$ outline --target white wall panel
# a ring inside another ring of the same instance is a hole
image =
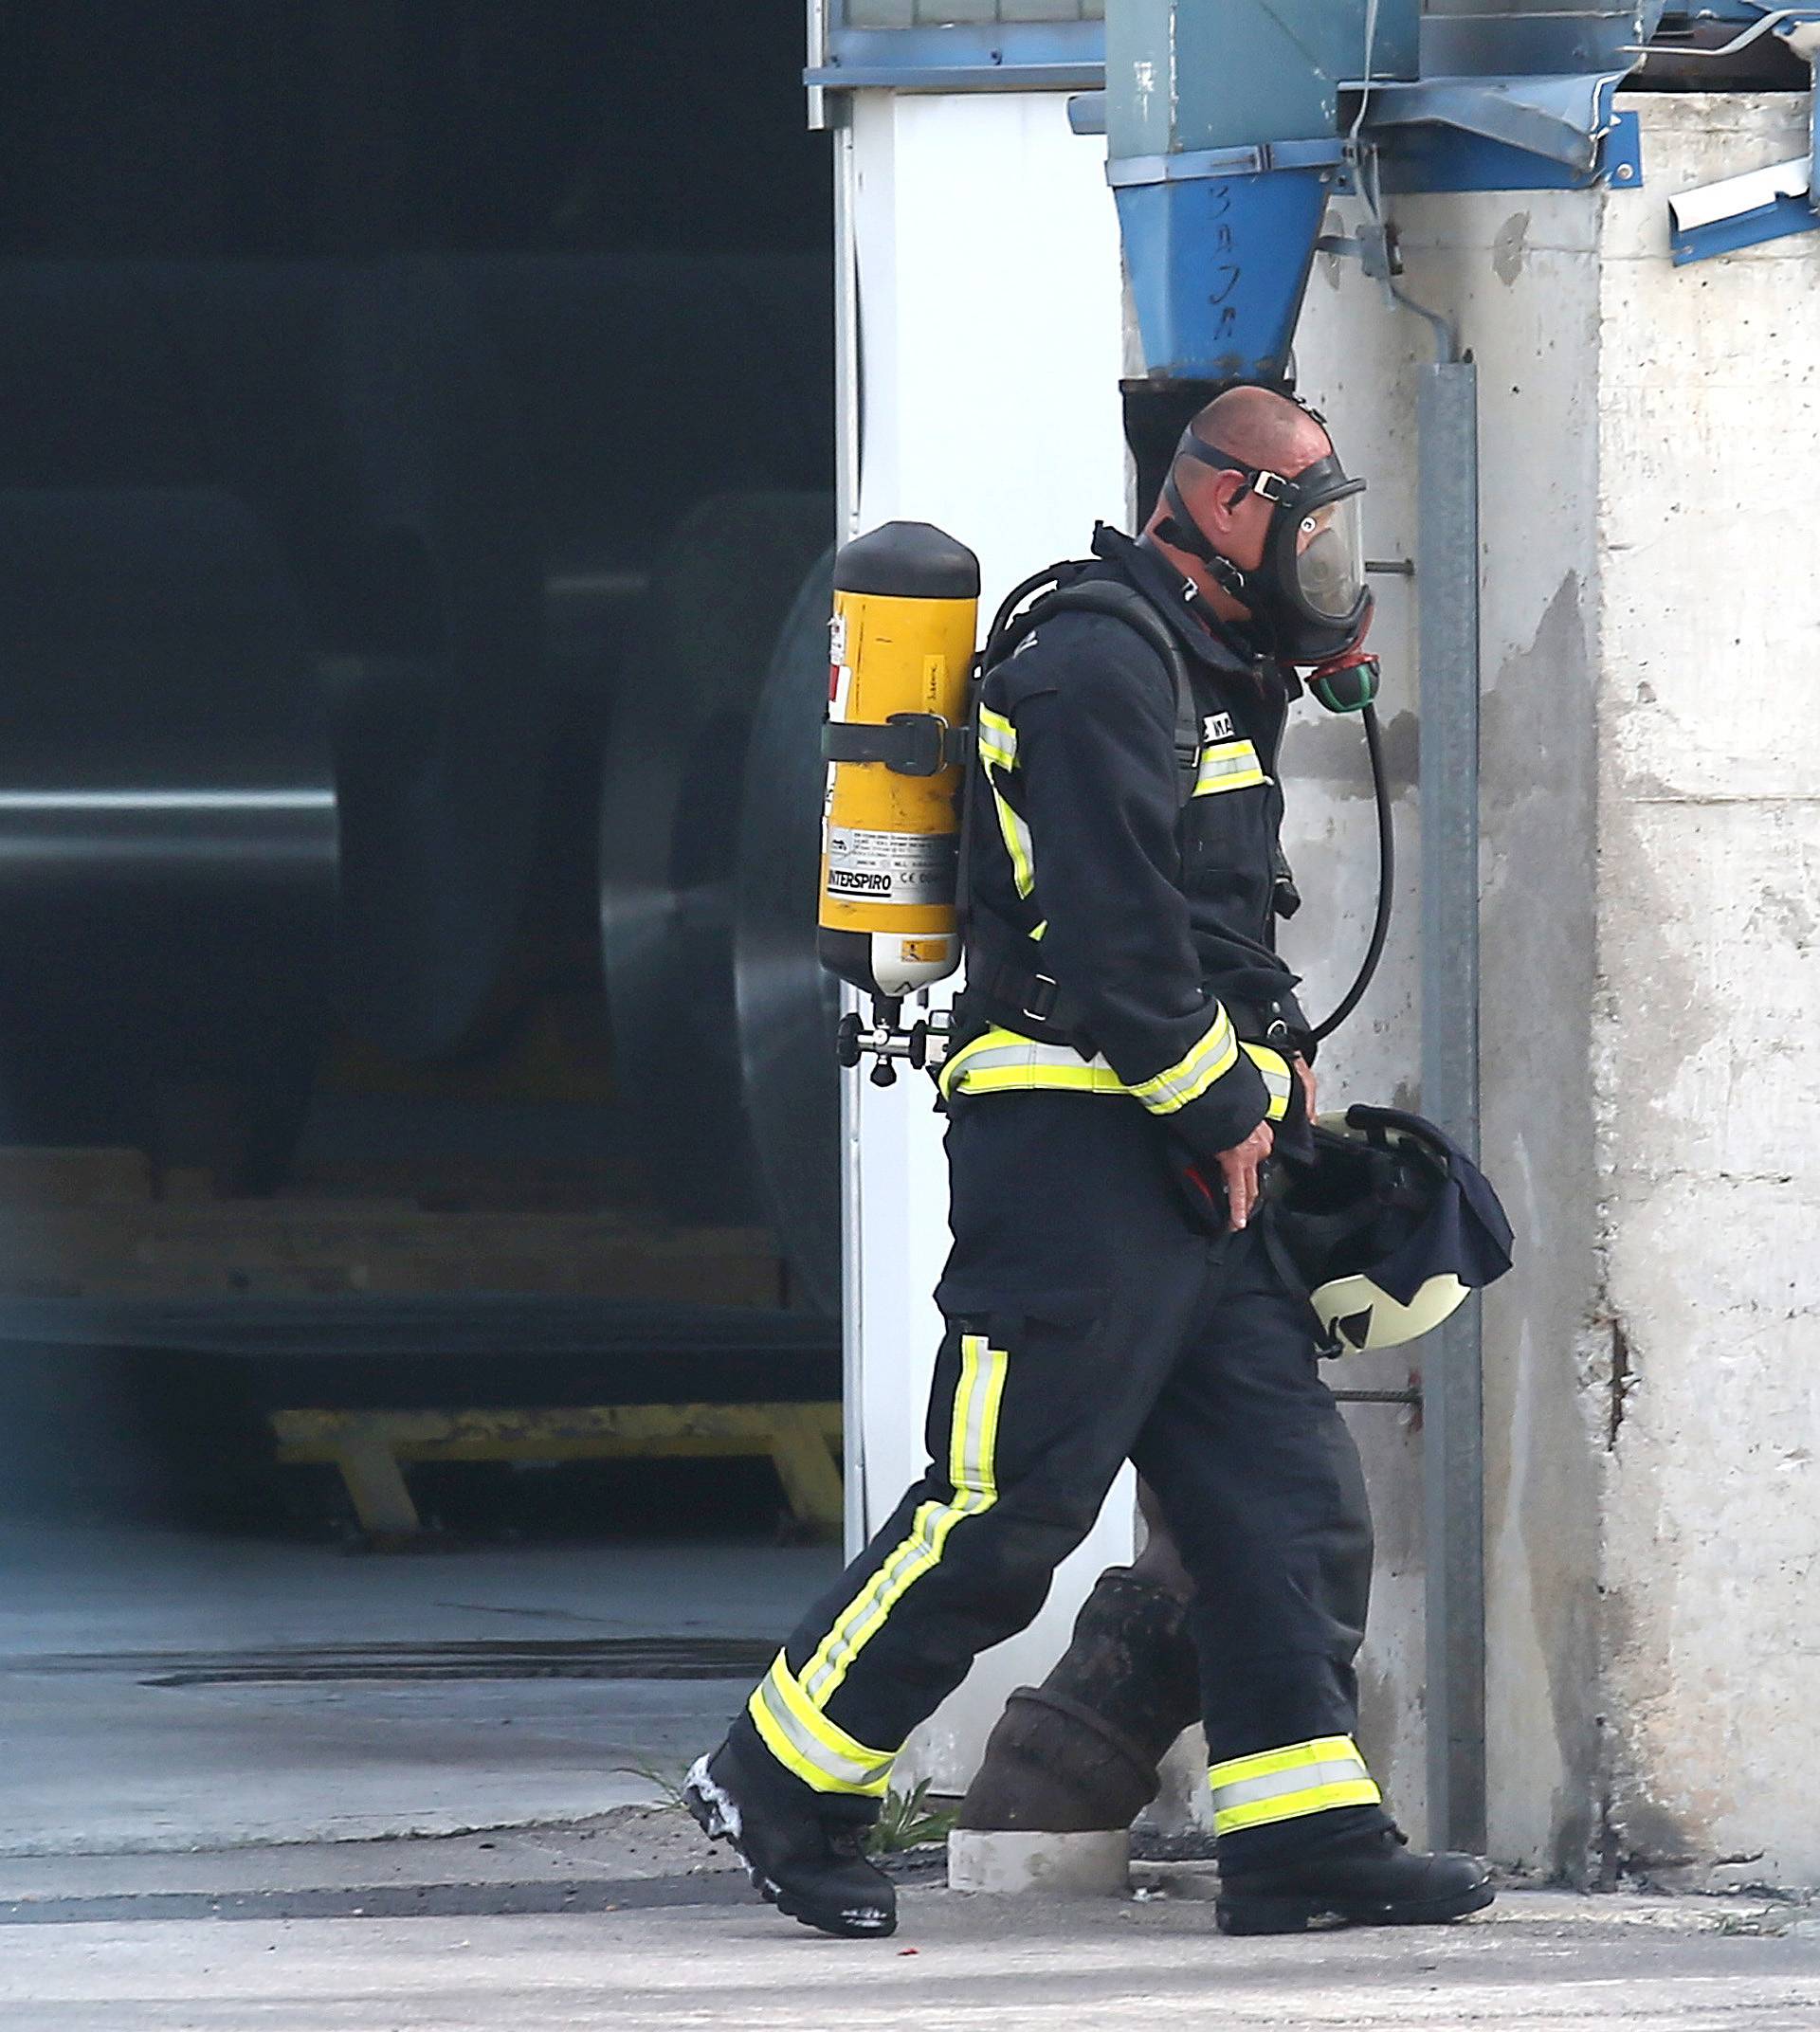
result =
[[[1103,142],[1072,136],[1061,95],[906,97],[859,94],[852,135],[863,421],[858,527],[901,517],[937,522],[980,553],[986,615],[1010,585],[1054,558],[1083,554],[1094,519],[1125,520],[1127,482],[1119,385],[1121,360],[1120,265],[1114,207],[1103,178]],[[929,1082],[917,1075],[883,1092],[855,1079],[859,1198],[858,1314],[861,1440],[867,1523],[877,1526],[923,1465],[923,1407],[941,1321],[930,1297],[948,1245],[946,1177]],[[901,1772],[963,1787],[1007,1692],[1047,1672],[1095,1573],[1131,1552],[1132,1493],[1126,1476],[1092,1537],[1062,1570],[1048,1606],[1030,1631],[984,1658],[969,1681],[915,1740]]]

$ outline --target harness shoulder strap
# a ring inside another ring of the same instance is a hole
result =
[[[1091,1054],[1094,1047],[1071,996],[1041,970],[1041,947],[1025,934],[973,902],[970,880],[975,801],[973,774],[982,768],[977,742],[978,714],[985,678],[1046,619],[1065,611],[1096,612],[1119,621],[1139,634],[1158,653],[1170,674],[1175,700],[1174,744],[1179,802],[1184,808],[1192,799],[1198,774],[1201,729],[1186,656],[1160,615],[1136,590],[1113,581],[1080,579],[1085,564],[1063,564],[1024,582],[1000,609],[973,672],[971,718],[975,737],[969,747],[969,779],[963,793],[957,875],[958,919],[969,949],[969,983],[963,999],[979,1009]],[[1019,610],[1033,592],[1040,596]]]
[[[1200,751],[1200,723],[1185,652],[1165,621],[1143,595],[1131,587],[1111,580],[1076,580],[1056,586],[1012,620],[996,626],[979,663],[981,678],[1013,650],[1017,644],[1056,613],[1073,611],[1099,613],[1120,622],[1140,635],[1163,661],[1172,680],[1175,702],[1174,744],[1179,801],[1184,807],[1192,800],[1198,773]]]

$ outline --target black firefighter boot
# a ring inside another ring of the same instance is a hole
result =
[[[1485,1865],[1477,1858],[1458,1853],[1410,1853],[1404,1835],[1393,1826],[1381,1826],[1320,1842],[1281,1859],[1245,1866],[1228,1859],[1228,1841],[1222,1841],[1216,1921],[1228,1934],[1301,1932],[1316,1919],[1332,1918],[1353,1925],[1409,1925],[1450,1921],[1491,1905],[1495,1896]]]
[[[684,1781],[682,1795],[689,1811],[710,1840],[726,1840],[748,1868],[753,1887],[785,1914],[824,1932],[843,1937],[883,1937],[896,1932],[896,1887],[864,1856],[863,1843],[872,1815],[844,1819],[816,1811],[781,1771],[772,1773],[754,1768],[757,1761],[728,1741],[713,1753],[698,1759]]]

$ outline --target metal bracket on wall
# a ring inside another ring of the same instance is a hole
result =
[[[1349,84],[1342,95],[1341,120],[1348,126],[1366,98],[1360,142],[1375,148],[1381,189],[1388,194],[1443,191],[1583,189],[1601,184],[1639,190],[1644,182],[1638,118],[1614,108],[1615,77],[1561,78],[1439,78],[1406,83]],[[1174,165],[1233,157],[1225,169],[1174,167],[1172,176],[1248,174],[1303,165],[1323,149],[1334,163],[1334,193],[1348,194],[1355,187],[1356,146],[1320,142],[1275,144],[1171,158]],[[1085,137],[1107,131],[1106,94],[1086,90],[1068,100],[1071,131]]]
[[[1367,280],[1387,283],[1403,275],[1403,267],[1393,221],[1371,221],[1361,225],[1355,233],[1344,235],[1324,234],[1316,241],[1316,251],[1343,259],[1357,259]]]
[[[1347,88],[1365,101],[1361,138],[1376,144],[1382,189],[1387,194],[1448,191],[1589,189],[1600,184],[1635,190],[1643,184],[1639,124],[1634,114],[1614,109],[1617,75],[1548,77],[1438,77],[1409,83],[1385,83]]]
[[[1685,265],[1781,237],[1820,228],[1820,94],[1810,93],[1810,153],[1805,156],[1681,193],[1669,202],[1671,254],[1675,265]],[[1813,68],[1820,60],[1820,7],[1804,7],[1769,13],[1752,30],[1723,49],[1693,54],[1722,58],[1763,32],[1774,32]]]
[[[1669,201],[1671,253],[1675,265],[1685,265],[1788,235],[1820,228],[1820,208],[1816,208],[1813,166],[1809,157],[1801,158],[1687,191]]]
[[[811,91],[835,92],[879,87],[905,92],[999,92],[1035,90],[1091,90],[1104,83],[1104,28],[1100,21],[1016,22],[873,28],[846,27],[838,14],[827,14],[819,42],[812,40],[805,82]]]

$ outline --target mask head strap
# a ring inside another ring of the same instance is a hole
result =
[[[1161,489],[1161,499],[1169,514],[1156,525],[1156,534],[1161,541],[1201,562],[1228,594],[1243,598],[1247,574],[1215,549],[1194,520],[1185,501],[1174,474],[1174,461],[1186,453],[1219,470],[1239,470],[1253,486],[1261,479],[1279,480],[1279,476],[1262,474],[1259,469],[1215,449],[1195,437],[1191,426],[1180,439]]]
[[[1248,490],[1274,504],[1282,503],[1293,491],[1295,483],[1283,475],[1255,465],[1197,437],[1191,427],[1178,444],[1175,457],[1188,456],[1216,470],[1237,472],[1247,480]]]

